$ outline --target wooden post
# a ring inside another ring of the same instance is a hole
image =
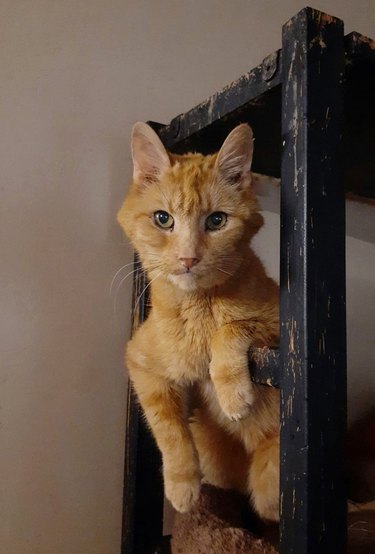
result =
[[[345,206],[339,155],[343,106],[344,44],[342,21],[307,7],[283,26],[282,53],[282,138],[283,144],[281,182],[281,340],[280,344],[281,376],[281,492],[280,554],[343,554],[346,550],[346,497],[343,476],[343,441],[346,428],[346,336],[345,313]]]
[[[158,551],[163,539],[163,505],[164,493],[161,466],[162,466],[161,457],[151,433],[147,425],[129,380],[128,387],[126,433],[125,440],[124,497],[122,535],[122,554],[153,554]],[[133,302],[132,325],[133,332],[146,319],[147,315],[149,298],[145,273],[143,272],[136,254],[134,267],[137,269],[134,275],[133,288]]]

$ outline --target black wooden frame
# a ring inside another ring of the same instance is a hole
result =
[[[344,36],[342,22],[311,10],[303,10],[283,28],[282,154],[281,189],[280,339],[281,375],[281,453],[280,552],[296,553],[345,552],[346,502],[342,463],[346,420],[346,336],[345,313],[345,201],[340,172],[340,145],[343,117]]]
[[[373,197],[375,193],[375,110],[372,99],[375,89],[375,43],[355,32],[344,38],[342,21],[311,8],[305,8],[283,26],[282,49],[267,57],[262,64],[198,106],[172,120],[169,125],[151,123],[167,148],[174,152],[198,151],[208,153],[216,151],[230,130],[241,121],[251,123],[256,139],[254,171],[281,177],[280,346],[278,350],[254,349],[249,353],[249,367],[254,382],[281,387],[281,426],[280,553],[285,554],[345,553],[346,545],[346,494],[341,464],[346,420],[345,238],[345,191]],[[126,430],[123,533],[122,554],[145,554],[167,551],[162,538],[163,491],[160,456],[143,420],[129,385]],[[147,316],[147,291],[133,306],[138,305],[133,317],[133,329]],[[143,271],[137,271],[134,283],[134,299],[138,299],[146,284]],[[354,149],[355,157],[349,155]]]

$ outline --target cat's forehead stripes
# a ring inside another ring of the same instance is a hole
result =
[[[210,211],[212,202],[212,192],[208,194],[214,178],[214,170],[215,156],[209,156],[205,157],[199,154],[189,154],[185,156],[177,156],[173,159],[174,163],[163,179],[163,183],[167,193],[171,211],[175,213],[182,213],[189,217],[198,211]]]

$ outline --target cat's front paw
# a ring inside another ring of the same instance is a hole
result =
[[[254,401],[254,395],[251,384],[232,383],[217,391],[219,404],[224,413],[233,421],[237,421],[242,419],[249,415],[250,409]]]
[[[232,375],[230,369],[226,370],[221,369],[220,372],[211,370],[211,375],[217,395],[218,401],[222,410],[228,418],[234,421],[238,421],[248,416],[252,405],[255,399],[254,394],[254,389],[247,369],[238,374]]]
[[[179,512],[184,513],[188,512],[199,498],[201,483],[200,477],[196,475],[188,477],[181,476],[179,479],[174,476],[169,478],[166,474],[164,478],[165,494],[166,496],[174,508]]]

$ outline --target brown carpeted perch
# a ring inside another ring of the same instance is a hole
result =
[[[176,514],[172,539],[172,554],[228,554],[232,553],[261,554],[278,554],[270,539],[262,538],[257,534],[264,531],[265,527],[249,509],[246,499],[234,492],[221,490],[208,485],[204,485],[198,502],[191,512],[184,514]],[[251,527],[255,532],[250,532],[246,527]],[[276,526],[272,526],[274,532]]]
[[[173,554],[277,554],[278,532],[277,525],[264,525],[249,508],[248,500],[233,491],[224,491],[208,485],[204,485],[198,502],[191,512],[184,514],[176,514],[171,544]],[[375,554],[375,504],[370,505],[351,505],[350,512],[348,516],[348,554]]]

